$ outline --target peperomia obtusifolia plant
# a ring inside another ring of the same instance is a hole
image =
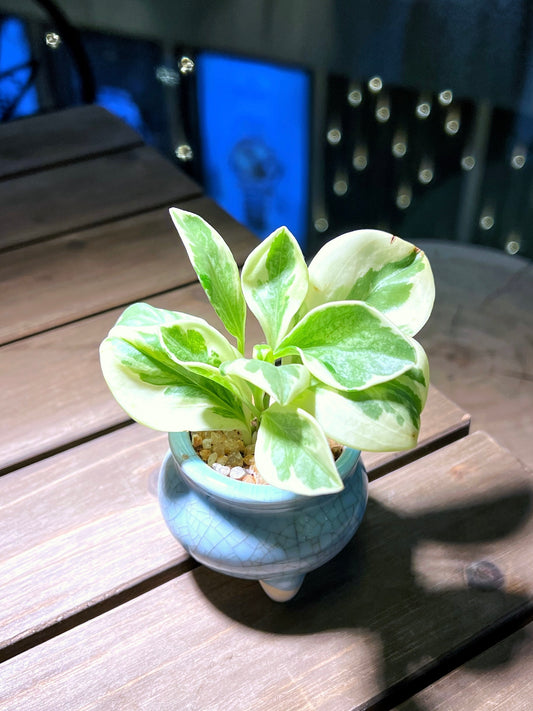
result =
[[[256,439],[255,460],[259,471],[268,484],[313,496],[343,489],[327,438],[356,449],[380,451],[405,450],[415,445],[429,385],[428,361],[422,348],[413,338],[430,315],[434,299],[434,281],[427,257],[416,246],[382,231],[366,229],[346,233],[326,243],[307,266],[298,243],[285,226],[278,229],[253,250],[240,271],[224,239],[200,216],[174,208],[169,211],[206,295],[236,345],[201,318],[136,303],[126,309],[100,347],[103,374],[116,400],[134,420],[160,431],[239,430],[246,443]],[[245,329],[247,305],[264,331],[265,343],[254,345],[251,359],[245,356]]]

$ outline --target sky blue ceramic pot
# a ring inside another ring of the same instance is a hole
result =
[[[350,540],[361,522],[366,507],[368,480],[358,451],[346,448],[337,461],[337,467],[345,485],[342,492],[314,497],[302,496],[270,486],[245,483],[233,480],[214,471],[203,462],[194,451],[188,433],[169,433],[170,450],[162,464],[159,479],[159,500],[163,516],[171,532],[197,561],[219,572],[241,578],[258,579],[269,596],[278,601],[290,600],[298,591],[306,573],[317,568],[335,556]]]

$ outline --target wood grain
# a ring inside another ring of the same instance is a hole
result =
[[[99,362],[98,347],[116,321],[123,309],[117,309],[37,335],[0,347],[0,387],[5,396],[0,415],[0,470],[25,462],[127,421],[127,416],[112,397],[102,376]],[[154,306],[183,311],[207,318],[216,323],[212,310],[199,285],[192,285],[150,300]]]
[[[2,590],[2,605],[0,609],[0,648],[8,647],[96,604],[189,559],[187,554],[167,531],[156,500],[157,473],[168,444],[166,435],[134,424],[17,472],[0,478],[0,583]]]
[[[25,173],[75,160],[81,160],[91,156],[144,143],[141,136],[129,126],[102,107],[94,105],[73,107],[61,111],[11,121],[0,126],[0,180],[16,174]]]
[[[533,313],[533,261],[476,245],[463,245],[447,242],[430,241],[421,245],[430,258],[436,281],[437,297],[433,314],[420,335],[420,341],[428,353],[433,383],[444,393],[472,414],[474,427],[488,431],[533,469]]]
[[[38,633],[51,634],[47,629],[70,617],[75,617],[88,608],[115,597],[122,590],[128,590],[187,560],[185,552],[174,542],[163,523],[155,497],[155,477],[167,445],[167,435],[133,424],[0,478],[0,582],[3,604],[0,608],[0,649],[20,644]],[[434,408],[430,403],[428,415],[435,414],[435,427],[441,426],[444,400],[436,396]],[[448,418],[461,414],[449,407]],[[434,440],[439,440],[428,424],[426,428]],[[32,605],[24,604],[31,592]],[[368,475],[373,479],[371,462]],[[394,455],[388,454],[389,459],[394,464]]]
[[[0,263],[3,308],[0,314],[0,344],[137,300],[144,300],[155,294],[196,281],[196,276],[165,207],[129,218],[115,221],[48,241],[5,253]],[[179,202],[181,208],[203,215],[225,238],[240,265],[257,242],[256,238],[206,196],[191,201]]]
[[[367,515],[357,536],[336,559],[308,577],[300,594],[291,603],[280,605],[267,600],[256,583],[228,578],[201,567],[3,663],[2,709],[82,709],[111,708],[216,710],[231,704],[233,709],[314,709],[332,711],[366,707],[370,700],[386,700],[389,687],[419,672],[428,663],[461,648],[469,640],[525,606],[533,593],[533,560],[532,475],[487,436],[478,432],[372,483]],[[491,561],[501,572],[502,587],[484,591],[468,585],[466,571],[479,561]]]
[[[0,237],[0,248],[10,247],[79,229],[172,203],[177,200],[198,196],[201,192],[200,187],[151,148],[139,147],[49,169],[0,182],[0,204],[2,212],[2,231]]]
[[[46,332],[11,343],[0,348],[0,387],[4,395],[3,407],[0,413],[0,471],[25,463],[127,421],[127,417],[110,394],[101,373],[98,355],[98,346],[123,310],[116,309]],[[441,434],[448,436],[450,427],[459,437],[467,431],[465,413],[437,394],[435,408],[429,403],[425,410],[423,441],[439,440]],[[221,327],[200,286],[195,284],[149,300],[153,305],[194,314],[205,318],[216,327]],[[251,318],[248,330],[249,343],[263,342],[258,325]],[[435,426],[431,425],[434,415]]]
[[[533,696],[533,623],[522,629],[477,657],[470,662],[399,706],[398,711],[473,711],[487,711],[487,709],[499,709],[513,711],[531,711]]]

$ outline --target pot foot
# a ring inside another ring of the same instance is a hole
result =
[[[292,599],[298,592],[304,580],[305,575],[293,575],[289,576],[282,576],[268,579],[268,581],[262,580],[258,580],[261,586],[268,597],[277,602],[286,602]]]

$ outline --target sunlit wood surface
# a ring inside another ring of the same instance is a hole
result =
[[[533,261],[479,246],[429,241],[421,244],[431,260],[437,287],[437,297],[432,317],[419,336],[430,358],[432,381],[438,388],[472,415],[473,429],[485,429],[533,470]]]

